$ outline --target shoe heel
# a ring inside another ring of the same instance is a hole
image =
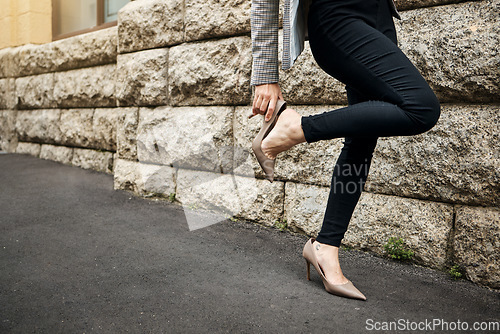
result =
[[[310,263],[306,258],[307,277],[307,280],[311,281],[309,280],[311,280],[310,277]]]
[[[269,159],[262,151],[261,145],[264,139],[274,127],[278,117],[286,108],[286,102],[282,100],[278,100],[276,104],[275,110],[270,120],[266,122],[264,117],[263,126],[257,135],[252,143],[252,149],[259,163],[265,174],[265,178],[271,182],[273,182],[274,176],[275,159]]]

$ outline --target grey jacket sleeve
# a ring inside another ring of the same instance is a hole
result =
[[[279,81],[278,58],[279,0],[252,0],[251,15],[251,26],[252,54],[253,58],[252,69],[251,85],[257,85],[269,83],[276,83]]]

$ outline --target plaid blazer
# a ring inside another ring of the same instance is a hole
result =
[[[251,85],[257,85],[269,83],[275,83],[279,82],[278,55],[279,5],[279,0],[252,0],[251,19],[252,57],[253,55]],[[312,0],[285,0],[283,18],[283,44],[282,67],[284,71],[292,67],[295,61],[304,49],[304,42],[307,38],[307,18],[309,6]],[[392,15],[400,20],[400,18],[393,0],[391,0]]]

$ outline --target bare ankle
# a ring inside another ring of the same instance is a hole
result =
[[[302,116],[299,116],[297,120],[298,121],[293,122],[291,126],[291,131],[294,142],[297,144],[305,142],[305,138],[301,123],[301,120]]]

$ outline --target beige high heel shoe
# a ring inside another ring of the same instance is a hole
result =
[[[278,100],[274,111],[272,116],[270,120],[266,122],[264,117],[264,122],[262,127],[258,134],[255,138],[252,144],[252,148],[255,155],[259,163],[265,174],[266,179],[273,183],[274,173],[275,159],[269,159],[262,151],[261,145],[263,140],[269,133],[274,127],[278,118],[282,111],[286,109],[286,102],[282,100]]]
[[[328,281],[325,276],[317,260],[313,245],[315,238],[310,238],[305,245],[303,251],[303,256],[306,260],[307,270],[307,279],[310,280],[310,264],[312,263],[315,268],[320,275],[322,279],[326,291],[332,294],[344,297],[363,300],[366,300],[366,298],[348,279],[348,282],[343,284],[333,284]]]

